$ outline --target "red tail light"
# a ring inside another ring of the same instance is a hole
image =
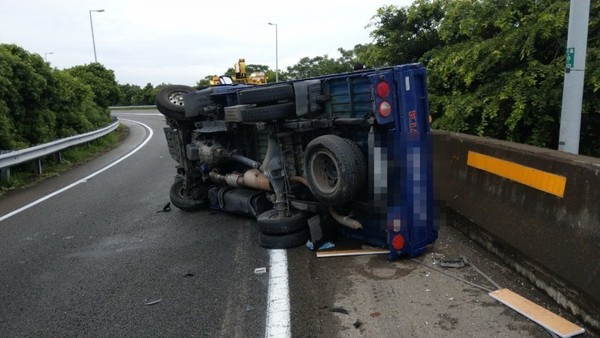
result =
[[[392,245],[395,250],[400,250],[404,247],[405,241],[405,240],[402,235],[398,234],[394,236],[392,240]]]
[[[377,95],[381,98],[385,98],[389,95],[390,91],[390,87],[388,83],[386,81],[382,81],[377,84],[376,89]]]

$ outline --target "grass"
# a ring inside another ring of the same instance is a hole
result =
[[[6,192],[32,186],[41,182],[48,178],[58,176],[62,173],[96,158],[112,149],[116,148],[125,138],[129,134],[129,130],[125,125],[120,125],[117,129],[105,136],[93,141],[86,145],[81,145],[69,148],[61,152],[62,156],[62,160],[59,164],[54,156],[48,156],[42,159],[42,175],[35,175],[32,163],[26,163],[10,168],[10,180],[0,182],[0,196],[3,196]]]

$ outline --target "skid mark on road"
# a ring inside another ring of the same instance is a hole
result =
[[[148,132],[146,139],[139,145],[134,149],[122,157],[116,160],[108,165],[93,173],[71,184],[45,196],[38,199],[24,206],[2,216],[0,216],[0,222],[5,220],[26,210],[57,195],[70,189],[82,183],[85,183],[92,178],[114,166],[132,155],[145,146],[152,137],[153,133],[152,129],[147,125],[140,122],[127,119],[120,119],[123,121],[127,121],[135,123],[140,125],[144,127]]]

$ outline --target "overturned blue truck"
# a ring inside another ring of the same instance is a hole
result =
[[[157,109],[166,117],[167,126],[164,130],[171,156],[177,162],[175,179],[170,190],[170,202],[180,209],[189,211],[211,208],[255,217],[259,232],[259,244],[266,248],[286,249],[312,242],[314,248],[341,235],[381,248],[389,249],[391,258],[405,255],[415,256],[425,251],[437,238],[438,231],[434,206],[432,148],[425,67],[419,63],[374,69],[366,69],[345,73],[265,85],[223,84],[202,89],[178,85],[170,85],[162,89],[156,96]]]

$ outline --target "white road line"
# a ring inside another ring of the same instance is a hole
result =
[[[290,308],[288,277],[287,255],[285,250],[270,250],[270,267],[268,293],[267,318],[266,322],[265,337],[273,337],[282,338],[291,337]]]
[[[113,162],[99,170],[89,175],[84,178],[58,190],[45,196],[26,205],[22,207],[0,217],[0,222],[11,217],[36,205],[55,196],[76,186],[87,181],[97,175],[119,163],[135,153],[143,147],[153,136],[153,132],[151,128],[145,124],[140,122],[126,119],[122,119],[123,121],[127,121],[135,123],[141,125],[148,130],[149,134],[147,138],[138,146],[134,149],[119,159]]]

